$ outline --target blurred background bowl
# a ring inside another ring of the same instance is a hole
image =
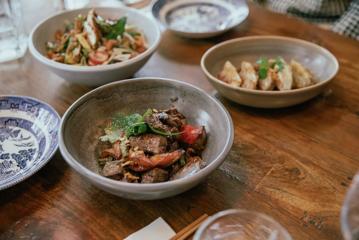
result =
[[[207,38],[219,35],[229,30],[242,23],[246,19],[249,14],[249,9],[245,0],[157,0],[152,7],[152,14],[163,26],[172,32],[180,36],[188,38]]]
[[[101,189],[124,198],[137,199],[159,199],[175,195],[185,191],[195,186],[216,169],[223,162],[233,143],[233,124],[229,114],[220,102],[193,85],[175,80],[152,78],[141,78],[115,82],[98,88],[88,93],[75,102],[65,113],[62,120],[59,144],[61,153],[68,164],[87,180]],[[147,184],[120,182],[100,175],[97,160],[97,147],[100,137],[103,133],[104,122],[119,112],[126,114],[138,112],[142,113],[149,108],[165,109],[173,105],[185,115],[189,123],[196,125],[204,125],[208,134],[208,140],[202,156],[206,166],[198,172],[191,176],[167,182]]]
[[[65,21],[71,21],[80,14],[86,16],[91,8],[85,8],[74,10],[65,11],[47,18],[37,25],[30,34],[29,47],[31,53],[37,60],[51,71],[70,82],[91,86],[99,86],[117,80],[128,78],[132,76],[145,64],[155,51],[160,42],[161,36],[160,30],[156,21],[146,15],[138,10],[124,7],[96,7],[95,10],[99,16],[105,18],[117,19],[127,15],[127,22],[132,25],[135,25],[139,30],[143,31],[149,47],[146,51],[131,59],[123,62],[106,65],[88,66],[77,66],[60,63],[51,60],[46,57],[46,42],[54,40],[54,33],[58,30],[63,30],[65,26]]]
[[[339,66],[337,59],[328,50],[313,43],[298,39],[292,38],[272,36],[255,36],[253,37],[244,37],[226,41],[214,46],[205,52],[201,60],[201,67],[210,82],[217,90],[221,95],[237,103],[253,107],[268,108],[278,108],[292,106],[306,101],[321,93],[337,73]],[[273,91],[253,90],[231,86],[218,79],[217,76],[223,67],[224,63],[228,60],[232,62],[234,66],[239,67],[242,61],[256,62],[261,57],[275,58],[279,56],[287,60],[294,59],[299,62],[313,73],[316,84],[304,88],[282,91]]]

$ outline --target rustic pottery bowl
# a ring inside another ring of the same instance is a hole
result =
[[[80,14],[86,15],[91,8],[87,8],[65,11],[50,17],[46,19],[37,25],[30,34],[29,47],[31,53],[39,62],[47,67],[51,71],[70,82],[92,86],[99,86],[113,81],[131,77],[135,73],[145,64],[155,51],[159,44],[161,37],[161,33],[156,21],[137,10],[124,7],[114,7],[110,8],[102,7],[96,7],[95,10],[99,15],[105,18],[118,18],[127,15],[128,23],[136,26],[143,31],[148,43],[148,49],[143,53],[129,60],[124,62],[106,65],[88,66],[77,66],[60,63],[51,60],[46,57],[46,48],[45,43],[54,39],[54,33],[58,30],[64,29],[64,23],[67,19],[71,21]]]
[[[240,104],[254,107],[267,108],[277,108],[286,107],[298,104],[310,99],[322,92],[337,73],[339,66],[338,62],[334,55],[324,48],[312,43],[303,40],[292,38],[272,36],[257,36],[253,37],[244,37],[231,40],[218,44],[206,51],[201,60],[201,67],[210,82],[217,90],[220,94],[229,99]],[[317,83],[311,86],[305,88],[283,91],[271,91],[253,90],[242,88],[233,87],[225,83],[217,78],[218,73],[220,72],[226,60],[230,60],[235,66],[240,66],[240,62],[244,60],[254,62],[261,57],[275,57],[280,56],[287,60],[294,59],[301,63],[312,72]]]
[[[66,112],[63,117],[59,137],[59,145],[61,153],[70,166],[80,174],[88,181],[107,192],[126,198],[135,199],[160,199],[181,193],[195,186],[218,167],[224,160],[231,147],[233,140],[233,127],[231,117],[221,103],[200,89],[189,84],[175,80],[154,78],[140,78],[114,82],[98,88],[86,94],[74,103]],[[103,135],[103,125],[106,119],[110,118],[116,113],[120,112],[126,114],[137,112],[143,112],[150,107],[162,109],[172,105],[176,106],[187,118],[190,123],[205,126],[208,133],[208,142],[202,156],[206,164],[204,168],[195,174],[181,179],[160,183],[145,184],[121,182],[104,177],[99,174],[99,168],[97,162],[97,148],[99,136]]]

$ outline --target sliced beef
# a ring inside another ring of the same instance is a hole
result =
[[[143,134],[143,135],[131,137],[130,138],[129,140],[131,148],[136,148],[141,151],[144,151],[145,153],[156,154],[163,153],[166,151],[167,145],[167,139],[163,136],[152,134]]]
[[[202,159],[198,156],[194,156],[196,157],[189,157],[191,158],[187,159],[187,163],[180,169],[170,177],[170,180],[173,180],[182,178],[187,177],[193,175],[199,171],[204,165]]]
[[[151,126],[153,128],[160,131],[173,133],[175,132],[179,132],[181,128],[186,122],[184,115],[181,114],[177,109],[173,108],[154,112],[150,115],[145,117],[145,122]]]
[[[206,144],[207,138],[207,134],[204,126],[202,126],[202,130],[198,137],[194,143],[190,145],[192,148],[198,151],[200,151],[204,150]]]
[[[177,130],[167,125],[163,122],[160,120],[166,118],[166,114],[155,112],[157,113],[153,113],[150,115],[145,117],[144,119],[147,124],[152,128],[160,131],[167,132],[174,132]]]
[[[160,168],[155,168],[143,174],[142,175],[142,179],[141,183],[154,183],[163,182],[168,180],[168,171],[165,170]]]
[[[180,146],[178,142],[177,141],[173,141],[168,143],[168,147],[167,148],[168,152],[172,152],[180,148]]]
[[[114,161],[106,162],[102,171],[102,175],[106,177],[123,177],[123,168],[121,164],[121,161],[117,160],[118,161]]]
[[[175,108],[171,108],[167,110],[163,110],[165,111],[163,112],[167,114],[167,118],[165,119],[164,120],[165,123],[170,126],[175,127],[178,129],[181,129],[183,125],[187,124],[186,123],[186,119],[185,116],[181,113]]]

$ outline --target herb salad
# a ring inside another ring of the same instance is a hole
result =
[[[109,19],[105,19],[100,16],[92,9],[88,12],[87,16],[78,15],[73,22],[67,22],[64,31],[58,30],[55,34],[55,40],[46,43],[47,51],[47,57],[55,61],[67,64],[74,65],[88,66],[103,65],[126,61],[138,55],[147,50],[147,44],[144,34],[134,26],[128,25],[126,16],[115,20]]]

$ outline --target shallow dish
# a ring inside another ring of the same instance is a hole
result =
[[[339,66],[337,59],[328,50],[313,43],[298,39],[292,38],[272,36],[258,36],[254,37],[244,37],[231,40],[218,44],[206,51],[201,60],[201,67],[210,82],[217,90],[221,95],[237,103],[253,107],[268,108],[277,108],[286,107],[298,104],[310,99],[322,92],[337,73]],[[217,78],[218,73],[220,72],[226,60],[230,60],[235,66],[240,66],[241,61],[255,62],[259,57],[276,57],[280,56],[286,59],[295,59],[312,72],[317,83],[308,87],[297,89],[282,91],[274,91],[252,90],[243,88],[233,87],[225,83]]]
[[[49,161],[57,149],[58,145],[58,130],[60,123],[60,118],[56,111],[48,105],[38,100],[29,97],[15,96],[0,96],[0,190],[14,185],[29,177],[41,168]]]
[[[248,6],[244,0],[159,0],[152,6],[152,14],[162,25],[174,33],[184,37],[193,38],[206,38],[215,36],[223,33],[238,25],[246,19],[249,13]]]
[[[34,28],[30,35],[29,42],[29,49],[33,56],[41,63],[47,67],[54,73],[70,82],[92,86],[98,86],[113,81],[127,78],[133,76],[148,60],[155,51],[159,44],[161,37],[161,33],[156,21],[137,10],[124,7],[115,7],[111,8],[101,7],[96,7],[95,10],[99,15],[105,18],[111,18],[116,19],[123,16],[127,16],[129,24],[133,24],[143,31],[148,43],[148,50],[131,59],[123,62],[106,65],[88,66],[78,66],[59,63],[49,59],[46,56],[46,48],[45,43],[53,40],[56,31],[64,28],[64,24],[66,20],[72,20],[80,14],[86,16],[91,8],[87,8],[65,11],[45,19]]]
[[[137,199],[159,199],[175,195],[194,187],[219,166],[223,162],[233,143],[233,127],[231,117],[221,103],[200,89],[189,84],[174,80],[153,78],[142,78],[121,81],[105,85],[90,92],[79,99],[67,110],[63,117],[59,137],[60,150],[67,163],[87,180],[101,189],[124,198]],[[99,174],[100,169],[97,162],[97,149],[99,136],[103,135],[102,128],[104,121],[118,112],[125,114],[144,111],[150,107],[161,109],[166,108],[173,105],[186,116],[189,122],[198,125],[204,125],[208,133],[208,142],[202,156],[206,166],[194,175],[180,179],[161,183],[152,183],[146,184],[122,182],[104,177]]]

